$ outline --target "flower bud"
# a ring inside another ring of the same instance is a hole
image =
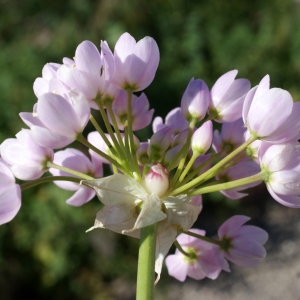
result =
[[[172,128],[170,126],[166,126],[161,129],[153,134],[150,140],[150,147],[148,148],[149,152],[149,156],[151,156],[152,154],[153,159],[154,160],[151,160],[156,162],[162,159],[165,152],[169,147],[172,141],[173,136],[172,132]]]
[[[149,193],[154,194],[155,194],[159,197],[163,196],[167,191],[169,187],[169,173],[167,169],[163,164],[159,163],[156,164],[152,166],[151,167],[151,171],[145,176],[144,183],[145,187]]]
[[[184,117],[190,122],[193,120],[197,121],[201,121],[205,116],[210,102],[211,96],[208,88],[205,82],[199,79],[195,80],[192,78],[187,87],[182,97],[181,102],[181,106]]]
[[[195,131],[192,137],[191,142],[191,147],[194,153],[196,153],[199,155],[205,154],[211,145],[212,141],[212,133],[213,135],[212,128],[212,123],[211,121],[207,121],[199,128]]]

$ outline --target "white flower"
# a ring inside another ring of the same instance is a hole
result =
[[[176,238],[178,229],[189,230],[197,218],[201,208],[190,202],[190,198],[186,195],[172,196],[161,198],[154,193],[150,194],[138,181],[128,176],[120,174],[116,174],[108,177],[87,181],[82,181],[82,184],[94,188],[100,201],[105,205],[97,214],[94,226],[87,231],[97,228],[105,228],[115,232],[129,235],[138,238],[140,234],[139,229],[158,222],[158,229],[156,248],[156,259],[155,270],[158,275],[157,280],[160,276],[163,260]]]

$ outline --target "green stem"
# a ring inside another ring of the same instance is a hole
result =
[[[46,165],[48,169],[49,168],[54,168],[68,173],[79,177],[82,179],[89,180],[93,180],[94,178],[85,174],[72,169],[55,164],[52,162],[48,161]]]
[[[118,127],[117,121],[116,120],[115,115],[112,108],[112,104],[110,103],[106,105],[106,107],[107,109],[113,124],[115,132],[116,132],[117,138],[122,149],[123,153],[126,153],[123,140],[122,139],[120,131]]]
[[[199,235],[195,233],[189,231],[185,231],[181,230],[178,232],[188,235],[192,236],[205,241],[220,246],[222,245],[221,241],[218,241],[216,240],[205,236]]]
[[[215,154],[205,161],[195,169],[188,174],[184,179],[181,184],[183,185],[190,181],[193,178],[203,169],[209,164],[213,162],[213,161],[217,159],[221,156],[221,152]]]
[[[90,120],[92,124],[93,124],[95,128],[102,138],[107,146],[113,154],[113,152],[114,148],[110,141],[108,139],[103,131],[97,122],[95,118],[91,115],[90,116]]]
[[[183,249],[180,245],[176,239],[174,242],[174,244],[179,251],[183,254],[188,257],[192,257],[193,256],[189,253],[188,253],[185,251]]]
[[[155,271],[154,272],[155,264],[156,239],[157,233],[157,223],[141,228],[140,238],[139,257],[138,261],[137,282],[137,289],[136,300],[154,300],[154,293]]]
[[[107,116],[105,112],[105,110],[101,101],[97,101],[97,104],[103,120],[105,124],[107,130],[111,138],[114,145],[114,147],[117,151],[119,155],[117,155],[121,158],[122,156],[123,158],[125,153],[123,153],[122,149],[117,140],[115,136],[115,134],[112,129]]]
[[[178,179],[182,172],[190,146],[191,139],[195,125],[195,121],[192,121],[189,126],[189,131],[187,139],[187,141],[183,147],[183,151],[181,159],[174,176],[173,177],[170,184],[171,188],[171,190],[173,189]],[[174,161],[176,158],[175,156]]]
[[[180,176],[178,180],[178,183],[182,183],[185,177],[192,166],[196,159],[199,155],[198,153],[193,152],[192,156],[190,160],[184,170]]]
[[[202,182],[207,180],[214,176],[218,171],[221,168],[233,159],[239,153],[245,149],[254,141],[258,138],[255,138],[257,137],[251,136],[247,141],[236,149],[231,153],[221,160],[221,161],[204,173],[188,183],[174,190],[170,193],[170,195],[175,196],[184,192],[185,192],[201,183]]]
[[[21,190],[22,191],[26,190],[27,189],[43,183],[57,181],[69,181],[73,182],[80,183],[81,179],[79,178],[67,176],[46,176],[48,177],[43,177],[36,180],[30,181],[23,184],[20,184]]]
[[[127,115],[128,133],[132,158],[133,163],[135,171],[140,178],[141,176],[136,155],[136,151],[134,143],[133,128],[132,109],[132,96],[133,92],[129,90],[127,90]]]
[[[127,124],[124,128],[124,139],[126,155],[129,165],[131,170],[134,170],[134,165],[133,158],[131,154],[131,151],[129,137],[129,130]]]
[[[224,183],[217,184],[204,187],[196,189],[189,193],[187,194],[190,196],[214,192],[222,190],[226,190],[234,188],[252,183],[263,180],[265,179],[266,175],[265,171],[262,171],[259,173],[251,176],[236,180]]]
[[[114,165],[124,173],[130,176],[131,176],[127,170],[115,160],[111,157],[100,150],[87,141],[82,134],[79,134],[77,137],[77,141],[81,142],[84,145],[98,154],[107,160],[113,165]]]

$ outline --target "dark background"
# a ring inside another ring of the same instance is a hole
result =
[[[151,86],[145,90],[156,115],[165,116],[169,110],[178,106],[185,88],[192,77],[204,79],[210,88],[218,77],[229,70],[239,69],[238,77],[248,78],[254,87],[266,73],[271,76],[271,86],[284,88],[291,93],[295,101],[300,100],[300,1],[278,0],[229,1],[139,0],[61,1],[15,0],[0,0],[0,142],[15,135],[24,125],[18,115],[21,111],[31,111],[36,100],[32,87],[35,78],[41,76],[42,66],[48,62],[60,62],[64,56],[73,58],[78,43],[89,39],[99,47],[100,40],[106,40],[112,50],[119,36],[127,31],[138,40],[147,35],[152,37],[158,42],[161,58],[157,74]],[[50,184],[37,187],[23,193],[23,205],[14,221],[0,227],[0,299],[79,299],[107,300],[114,299],[134,299],[138,244],[137,240],[104,230],[98,230],[85,234],[85,230],[93,225],[95,216],[101,205],[97,198],[79,209],[64,204],[70,194]],[[295,240],[292,222],[282,224],[282,220],[287,216],[299,217],[299,212],[281,206],[269,197],[264,186],[260,186],[247,198],[240,201],[229,200],[218,194],[205,197],[205,207],[196,225],[212,235],[216,234],[218,226],[233,214],[248,214],[252,219],[252,224],[263,227],[270,232],[270,240],[266,247],[270,253],[278,251],[280,244],[288,237]],[[238,270],[234,268],[233,273],[222,275],[218,282],[196,281],[198,287],[220,285],[220,280],[231,280],[240,280]],[[158,289],[162,293],[176,283],[164,270]],[[280,219],[270,218],[271,209],[281,212]],[[139,134],[145,139],[150,129]],[[260,272],[258,267],[252,272]]]

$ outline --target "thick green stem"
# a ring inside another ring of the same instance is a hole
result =
[[[43,177],[36,180],[30,181],[23,184],[20,184],[21,190],[22,191],[26,190],[27,189],[43,183],[57,181],[69,181],[73,182],[80,183],[81,179],[79,178],[67,176],[46,176],[48,177]]]
[[[245,185],[263,180],[264,180],[266,175],[264,171],[261,171],[260,173],[244,178],[228,182],[212,185],[196,189],[189,193],[187,194],[190,196],[214,192],[222,190],[226,190],[234,188]]]
[[[157,223],[150,225],[141,229],[140,237],[139,256],[138,262],[137,283],[137,289],[136,300],[154,300],[154,291],[155,273],[154,269],[155,265],[156,238],[157,234]]]

